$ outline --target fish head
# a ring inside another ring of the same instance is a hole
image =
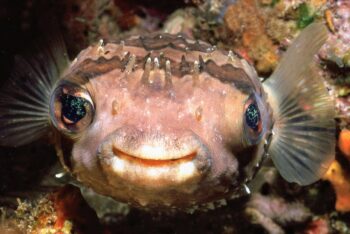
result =
[[[101,43],[83,50],[69,66],[62,39],[58,36],[49,41],[48,47],[27,58],[21,57],[16,58],[16,69],[9,82],[0,93],[0,145],[18,147],[46,137],[53,137],[59,158],[64,167],[82,183],[99,193],[134,205],[150,208],[189,208],[224,198],[238,197],[243,185],[253,178],[265,156],[269,155],[282,177],[289,181],[305,186],[320,179],[334,159],[336,137],[334,99],[330,97],[328,88],[320,77],[313,57],[328,38],[328,28],[321,22],[309,25],[293,43],[287,51],[271,77],[261,84],[254,69],[243,59],[231,52],[223,52],[203,42],[187,39],[180,35],[153,34],[142,37],[138,36],[114,43]]]
[[[51,96],[50,107],[51,122],[57,131],[56,147],[62,163],[77,179],[97,192],[141,207],[188,207],[235,195],[240,187],[252,177],[265,152],[265,141],[271,126],[271,118],[268,105],[265,101],[264,93],[255,72],[244,60],[226,55],[219,51],[201,52],[186,52],[166,46],[152,52],[145,46],[135,46],[135,38],[122,45],[111,43],[102,46],[92,46],[81,52],[58,83]],[[210,58],[205,61],[201,59],[210,53]],[[158,44],[160,39],[154,39],[151,43]]]

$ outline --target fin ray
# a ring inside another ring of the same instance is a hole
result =
[[[45,38],[46,41],[39,46],[36,46],[37,51],[31,52],[37,55],[28,57],[17,56],[15,59],[15,70],[11,75],[7,84],[4,86],[0,95],[0,145],[5,146],[18,146],[26,144],[38,139],[48,133],[49,127],[49,107],[50,95],[55,84],[59,78],[60,73],[66,68],[68,61],[62,37],[59,35],[54,35],[54,39]]]
[[[282,176],[288,181],[306,185],[314,182],[320,178],[334,159],[335,151],[335,113],[334,100],[330,97],[322,79],[315,71],[314,56],[327,39],[328,33],[326,27],[321,23],[314,23],[305,29],[290,47],[273,74],[263,85],[268,94],[268,100],[273,110],[274,120],[273,135],[270,146],[268,151],[271,156],[274,163]]]

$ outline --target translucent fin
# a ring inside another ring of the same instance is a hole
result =
[[[314,23],[305,29],[290,47],[283,58],[276,70],[268,80],[264,83],[264,87],[268,94],[268,99],[273,110],[274,120],[273,135],[269,151],[273,161],[280,173],[287,181],[305,185],[312,183],[319,179],[327,169],[334,158],[335,152],[335,112],[334,101],[328,93],[323,80],[315,70],[314,56],[325,42],[328,34],[326,27],[320,23]]]
[[[38,139],[48,132],[49,124],[49,101],[51,92],[61,72],[66,66],[68,61],[64,44],[60,36],[56,36],[47,40],[35,51],[31,53],[36,55],[27,58],[21,57],[16,57],[15,62],[14,70],[6,85],[0,90],[0,145],[5,146],[18,146],[26,144]]]

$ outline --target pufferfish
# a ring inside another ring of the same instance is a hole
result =
[[[327,28],[321,23],[314,23],[306,28],[290,47],[271,77],[262,82],[253,67],[244,59],[231,51],[221,51],[204,42],[191,40],[181,35],[155,34],[131,37],[122,41],[98,43],[85,49],[71,62],[67,60],[64,43],[58,36],[50,41],[50,47],[41,49],[38,54],[29,59],[19,58],[19,64],[9,84],[3,88],[0,99],[0,143],[4,146],[21,146],[45,137],[54,143],[59,160],[65,170],[83,185],[97,193],[134,206],[150,209],[184,209],[235,196],[256,174],[265,158],[271,158],[279,172],[287,181],[305,185],[316,182],[327,169],[334,158],[335,142],[334,100],[330,97],[325,85],[314,69],[314,56],[327,39]]]

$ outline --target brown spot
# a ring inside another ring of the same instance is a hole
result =
[[[202,119],[202,115],[203,111],[202,107],[198,107],[195,112],[195,116],[197,121],[200,121]]]
[[[119,111],[120,107],[120,103],[116,100],[115,99],[112,103],[112,115],[117,115]]]

